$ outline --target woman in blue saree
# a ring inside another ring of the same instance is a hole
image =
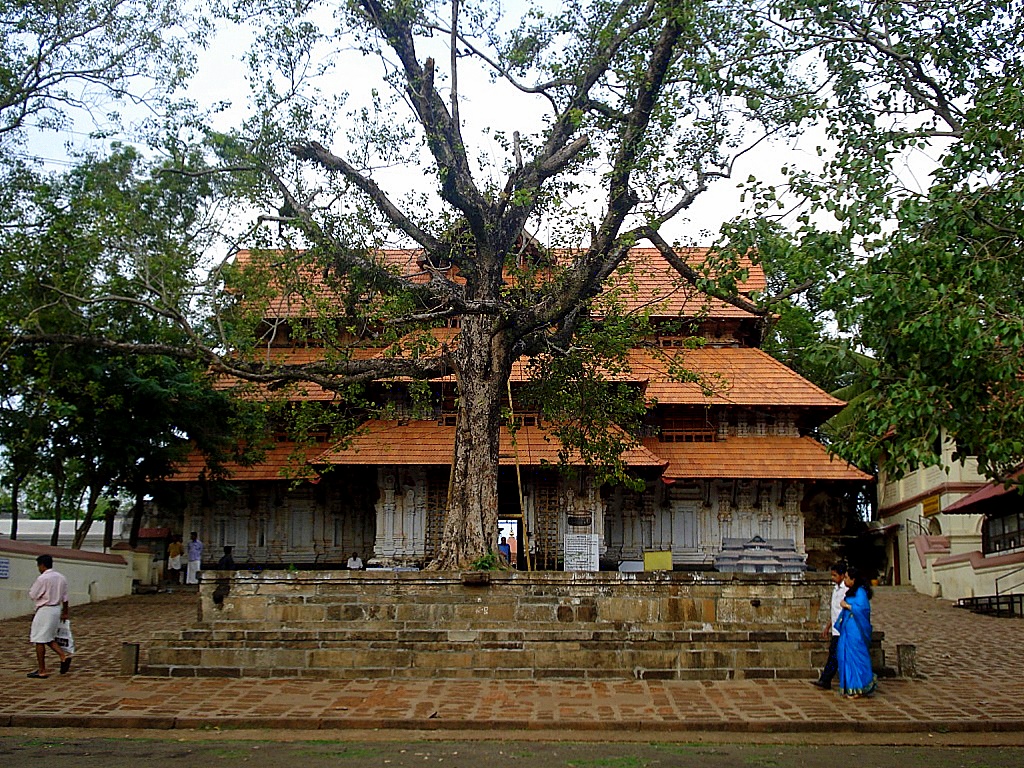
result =
[[[872,633],[870,618],[870,600],[872,593],[865,577],[856,567],[849,567],[844,580],[848,588],[845,598],[841,603],[842,611],[835,625],[840,634],[837,649],[839,691],[841,695],[852,698],[869,695],[875,690],[877,681],[872,667],[870,655],[870,641]]]

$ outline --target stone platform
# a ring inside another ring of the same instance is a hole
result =
[[[886,656],[895,657],[898,644],[916,645],[918,678],[885,678],[874,696],[852,702],[801,680],[772,679],[707,681],[569,680],[331,680],[299,679],[130,677],[118,675],[123,641],[140,644],[142,662],[147,663],[153,631],[192,624],[196,620],[198,597],[193,590],[137,596],[71,607],[78,652],[70,674],[37,681],[24,677],[35,665],[34,648],[28,643],[31,602],[25,597],[26,616],[0,622],[0,729],[9,735],[30,728],[101,728],[121,739],[131,728],[172,729],[175,738],[190,739],[200,731],[241,739],[239,728],[287,729],[297,737],[338,740],[364,733],[383,738],[453,738],[460,733],[483,739],[533,738],[566,741],[627,739],[701,741],[721,731],[722,737],[743,740],[780,738],[780,734],[836,745],[838,732],[863,742],[897,744],[906,738],[932,744],[941,740],[982,739],[988,744],[1011,738],[1024,746],[1024,693],[1018,665],[1006,661],[1024,642],[1024,621],[980,616],[904,588],[879,588],[872,603],[872,623],[885,631]]]
[[[480,573],[354,572],[341,571],[206,573],[200,592],[199,622],[194,627],[155,633],[143,674],[192,677],[306,677],[322,679],[545,679],[549,678],[703,680],[813,678],[824,661],[825,651],[819,634],[826,621],[831,583],[820,574],[599,573],[517,572]],[[880,633],[874,641],[875,667],[884,668]]]

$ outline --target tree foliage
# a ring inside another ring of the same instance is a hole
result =
[[[982,471],[997,477],[1024,459],[1021,358],[1024,263],[1020,261],[1021,173],[1021,81],[1024,32],[1018,3],[982,0],[968,3],[783,3],[780,22],[815,45],[827,85],[817,116],[827,119],[823,169],[812,171],[790,168],[787,187],[751,185],[759,218],[735,223],[727,230],[736,248],[753,246],[795,280],[819,286],[818,316],[832,319],[828,327],[817,329],[819,351],[835,350],[857,379],[844,381],[846,394],[858,394],[855,409],[843,415],[835,448],[862,466],[884,463],[891,476],[941,460],[940,429],[956,440],[956,457],[977,456]],[[782,226],[771,214],[792,210],[795,226]],[[815,378],[826,385],[836,382],[826,374]]]
[[[56,3],[41,3],[28,0],[13,0],[0,7],[0,143],[23,139],[26,129],[65,127],[73,123],[75,110],[90,113],[105,122],[111,117],[110,105],[123,100],[140,102],[166,93],[192,73],[192,46],[203,39],[206,25],[184,13],[177,0],[73,0]]]
[[[202,240],[204,184],[149,172],[137,152],[121,147],[106,159],[90,158],[68,173],[33,175],[33,183],[20,190],[19,207],[8,209],[12,233],[1,245],[7,301],[0,314],[7,344],[0,359],[0,426],[14,506],[23,483],[32,476],[45,476],[51,483],[52,510],[58,524],[69,502],[85,498],[84,518],[74,541],[80,546],[103,496],[114,498],[121,492],[137,496],[162,477],[195,446],[209,455],[215,464],[236,453],[236,440],[247,435],[247,405],[213,389],[175,318],[149,311],[155,302],[187,309],[195,278],[195,256],[189,246]],[[103,342],[112,340],[149,354],[124,354]],[[129,300],[110,301],[112,295]]]

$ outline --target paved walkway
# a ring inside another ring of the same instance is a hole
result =
[[[197,596],[189,593],[140,595],[72,609],[78,654],[70,674],[37,681],[24,677],[33,667],[34,651],[27,641],[30,617],[0,622],[0,727],[214,728],[476,730],[555,730],[567,734],[605,730],[659,733],[713,731],[810,733],[833,730],[865,733],[1024,732],[1024,686],[1021,678],[1020,649],[1024,644],[1024,620],[976,616],[944,602],[901,590],[879,589],[874,602],[874,622],[886,635],[886,653],[894,665],[896,643],[916,643],[919,679],[884,679],[874,697],[850,702],[814,688],[805,681],[495,681],[473,680],[401,681],[330,681],[283,679],[179,679],[118,676],[121,641],[145,642],[151,631],[184,625],[195,619]]]

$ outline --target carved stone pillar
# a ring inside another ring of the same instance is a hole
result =
[[[382,468],[378,470],[378,485],[380,489],[380,497],[375,506],[377,527],[374,546],[375,556],[384,559],[393,558],[395,554],[395,542],[394,531],[396,506],[395,491],[395,476],[389,471]]]
[[[605,502],[602,498],[593,475],[588,475],[585,482],[585,490],[584,495],[586,507],[592,516],[592,532],[599,536],[599,552],[604,553],[607,547],[605,539]]]
[[[753,529],[755,483],[749,480],[743,480],[739,482],[737,496],[738,500],[737,529],[737,537],[752,538],[754,534]]]
[[[725,488],[726,493],[722,493],[719,497],[717,517],[721,531],[722,538],[733,538],[733,508],[730,494],[728,492],[728,488]]]
[[[417,474],[416,483],[416,503],[413,511],[411,553],[417,557],[425,557],[427,502],[427,495],[428,489],[425,469],[421,469]]]
[[[762,488],[758,516],[759,535],[766,540],[772,538],[773,508],[773,491],[774,489],[772,485],[763,485]]]
[[[800,503],[803,493],[803,483],[796,482],[789,485],[784,492],[784,521],[788,537],[793,539],[797,550],[802,553],[806,551],[804,539],[803,518],[800,509]]]

